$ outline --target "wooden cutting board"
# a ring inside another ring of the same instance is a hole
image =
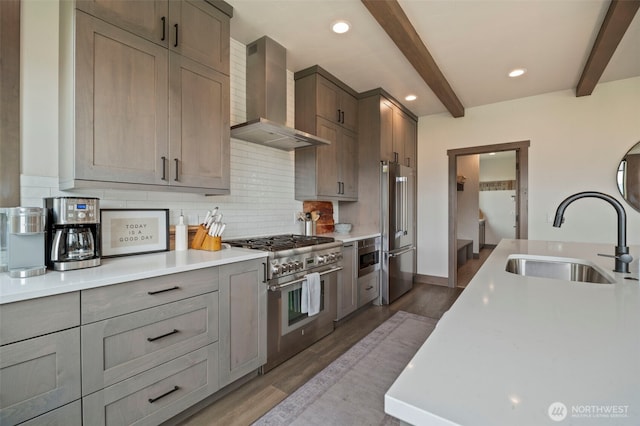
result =
[[[303,211],[306,212],[316,211],[320,212],[320,217],[316,224],[316,234],[322,234],[334,232],[333,205],[333,203],[328,201],[303,201]]]

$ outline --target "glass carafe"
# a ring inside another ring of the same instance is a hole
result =
[[[90,258],[94,256],[95,251],[93,234],[89,228],[67,228],[66,243],[66,260],[81,260]]]

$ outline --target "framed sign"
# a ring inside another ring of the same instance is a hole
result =
[[[101,221],[101,257],[108,257],[121,256],[164,251],[169,251],[169,209],[100,209]]]

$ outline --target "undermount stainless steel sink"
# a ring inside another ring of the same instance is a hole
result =
[[[514,254],[507,257],[506,271],[512,273],[524,276],[554,279],[560,280],[601,284],[612,284],[616,282],[610,275],[594,264],[586,260],[556,257],[518,254]]]

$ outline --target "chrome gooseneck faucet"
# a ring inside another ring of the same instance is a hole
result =
[[[615,257],[615,272],[629,273],[629,264],[633,259],[629,254],[629,249],[626,242],[626,213],[621,203],[614,198],[606,194],[598,192],[588,191],[574,194],[566,198],[557,208],[553,225],[555,227],[561,227],[565,209],[575,200],[583,198],[598,198],[608,202],[616,209],[618,218],[617,225],[617,238],[618,240],[614,255],[609,257]]]

